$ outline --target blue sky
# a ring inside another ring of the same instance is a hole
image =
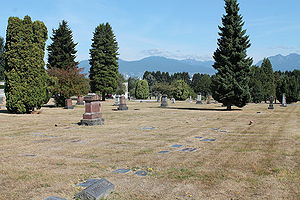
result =
[[[120,59],[134,60],[153,55],[180,59],[193,58],[199,60],[209,60],[217,47],[218,27],[221,23],[221,18],[224,13],[224,0],[218,0],[14,0],[1,2],[0,23],[0,36],[5,37],[8,16],[16,16],[22,18],[26,15],[31,16],[32,20],[39,20],[44,22],[48,28],[49,36],[51,36],[53,28],[57,28],[62,19],[67,20],[74,36],[74,41],[78,42],[77,49],[77,61],[88,59],[91,40],[95,27],[101,23],[109,22],[113,28],[119,45]],[[300,10],[300,0],[239,0],[241,12],[245,21],[244,27],[249,35],[252,46],[248,50],[248,55],[254,58],[255,62],[265,57],[279,54],[300,53]],[[47,43],[51,42],[50,38]]]

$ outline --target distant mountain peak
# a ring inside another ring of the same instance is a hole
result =
[[[296,53],[292,53],[290,54],[285,56],[280,54],[276,54],[278,55],[268,57],[268,58],[272,64],[274,72],[275,71],[279,71],[277,70],[284,71],[292,71],[295,69],[300,69],[300,55]],[[261,60],[255,65],[261,66],[261,65],[263,61]]]

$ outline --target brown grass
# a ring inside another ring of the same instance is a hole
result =
[[[140,199],[150,200],[155,199],[189,199],[300,199],[300,105],[291,105],[286,108],[275,105],[275,110],[268,110],[266,104],[250,104],[241,110],[231,111],[220,111],[220,104],[198,105],[194,103],[178,102],[169,106],[180,108],[202,108],[198,110],[182,109],[160,109],[158,103],[145,103],[129,102],[129,111],[113,111],[112,101],[105,101],[103,105],[104,126],[83,127],[76,124],[82,117],[84,106],[78,106],[73,110],[67,110],[60,108],[42,108],[41,114],[21,115],[12,115],[0,110],[0,159],[1,165],[0,172],[0,199],[7,200],[35,199],[40,200],[52,195],[72,199],[77,192],[82,190],[74,185],[88,178],[105,178],[116,185],[116,190],[107,199],[129,200]],[[132,172],[125,174],[115,174],[111,172],[119,168],[124,168],[149,170],[149,174],[144,177],[135,176]],[[181,144],[185,146],[199,148],[194,152],[181,152],[169,146],[175,144]],[[217,139],[213,142],[203,142],[193,137],[198,136]],[[157,154],[162,150],[172,150],[167,154]],[[155,130],[142,130],[143,127],[155,127]],[[210,128],[219,128],[226,131],[214,130]],[[250,120],[254,121],[253,125],[248,125]]]

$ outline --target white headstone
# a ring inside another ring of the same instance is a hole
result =
[[[282,105],[283,107],[287,107],[286,98],[285,93],[283,93],[282,98]]]

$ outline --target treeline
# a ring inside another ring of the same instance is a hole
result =
[[[105,100],[106,95],[124,90],[122,83],[124,82],[123,78],[118,71],[118,44],[111,27],[109,23],[101,24],[96,27],[93,35],[89,61],[91,66],[89,78],[80,72],[83,70],[78,67],[78,62],[75,61],[77,52],[76,48],[77,44],[73,39],[72,31],[64,19],[59,25],[57,29],[54,29],[51,37],[52,42],[47,48],[45,45],[48,38],[48,33],[47,28],[43,22],[39,21],[32,21],[29,16],[25,16],[23,20],[16,17],[9,17],[8,22],[5,44],[3,38],[0,38],[0,79],[5,81],[6,106],[8,111],[12,113],[30,113],[35,109],[39,109],[43,104],[48,102],[51,97],[54,97],[57,106],[65,106],[65,100],[73,96],[78,96],[85,95],[91,91],[99,94]],[[44,57],[46,47],[48,51],[47,70],[45,67]]]

